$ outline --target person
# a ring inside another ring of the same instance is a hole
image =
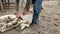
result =
[[[41,13],[42,4],[42,0],[32,0],[32,2],[34,5],[34,12],[33,17],[32,24],[37,24],[37,22],[39,17],[40,11]]]
[[[32,0],[32,4],[34,5],[34,11],[33,15],[32,24],[37,24],[37,23],[39,16],[39,15],[41,11],[42,4],[42,0]],[[23,14],[26,14],[29,9],[28,5],[29,6],[30,5],[29,2],[27,2],[28,6],[25,6],[28,8],[24,9]],[[16,16],[19,18],[21,16]],[[18,13],[17,13],[18,15],[20,14]],[[27,9],[28,9],[28,10],[27,11]]]

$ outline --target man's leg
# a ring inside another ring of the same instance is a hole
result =
[[[37,23],[39,16],[41,10],[42,4],[42,0],[36,0],[34,6],[34,11],[32,23],[35,24]]]
[[[19,11],[19,0],[16,0],[16,11]]]

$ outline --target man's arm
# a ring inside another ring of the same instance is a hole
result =
[[[31,0],[27,0],[26,7],[25,5],[25,10],[29,10],[31,4]]]

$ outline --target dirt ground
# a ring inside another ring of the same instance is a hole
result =
[[[59,6],[50,6],[50,5],[47,5],[45,6],[46,8],[44,10],[42,10],[39,17],[39,21],[38,21],[38,24],[30,26],[29,28],[26,28],[24,30],[21,31],[19,30],[19,27],[10,30],[3,33],[0,33],[0,34],[60,34],[60,7]],[[14,12],[13,11],[15,11],[15,10],[12,11],[11,9],[10,11],[8,10],[7,12],[4,12],[3,11],[2,12],[0,11],[0,15],[13,14]],[[8,11],[9,11],[9,12]]]

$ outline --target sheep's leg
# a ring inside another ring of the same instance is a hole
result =
[[[6,30],[4,31],[0,31],[3,32],[4,32],[11,29],[20,25],[21,24],[18,24],[14,25],[12,27],[4,29]]]
[[[25,27],[25,24],[21,24],[20,26],[22,31]]]
[[[22,31],[25,27],[29,27],[29,24],[21,24],[20,26]]]

